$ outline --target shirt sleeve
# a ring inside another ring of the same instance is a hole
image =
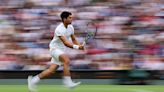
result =
[[[55,35],[58,36],[64,36],[64,34],[62,30],[60,30],[56,29],[55,31]]]
[[[72,30],[71,34],[74,34],[74,28],[71,24],[71,32]]]

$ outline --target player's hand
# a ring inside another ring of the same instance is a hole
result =
[[[84,46],[83,45],[79,45],[79,50],[84,50]]]

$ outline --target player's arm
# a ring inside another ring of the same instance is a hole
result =
[[[64,45],[70,48],[78,49],[83,50],[85,48],[81,45],[78,45],[70,43],[66,38],[65,36],[59,36],[59,38],[63,43]]]
[[[73,34],[72,33],[71,38],[73,43],[77,45],[81,45],[80,44],[76,39],[76,36]]]

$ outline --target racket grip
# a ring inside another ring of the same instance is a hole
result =
[[[86,43],[85,40],[82,44],[83,47]]]

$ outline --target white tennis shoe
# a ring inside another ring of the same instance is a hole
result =
[[[33,77],[32,76],[28,76],[28,80],[27,78],[28,84],[28,88],[30,92],[37,92],[37,85],[33,83],[31,82],[33,81],[31,81]]]

